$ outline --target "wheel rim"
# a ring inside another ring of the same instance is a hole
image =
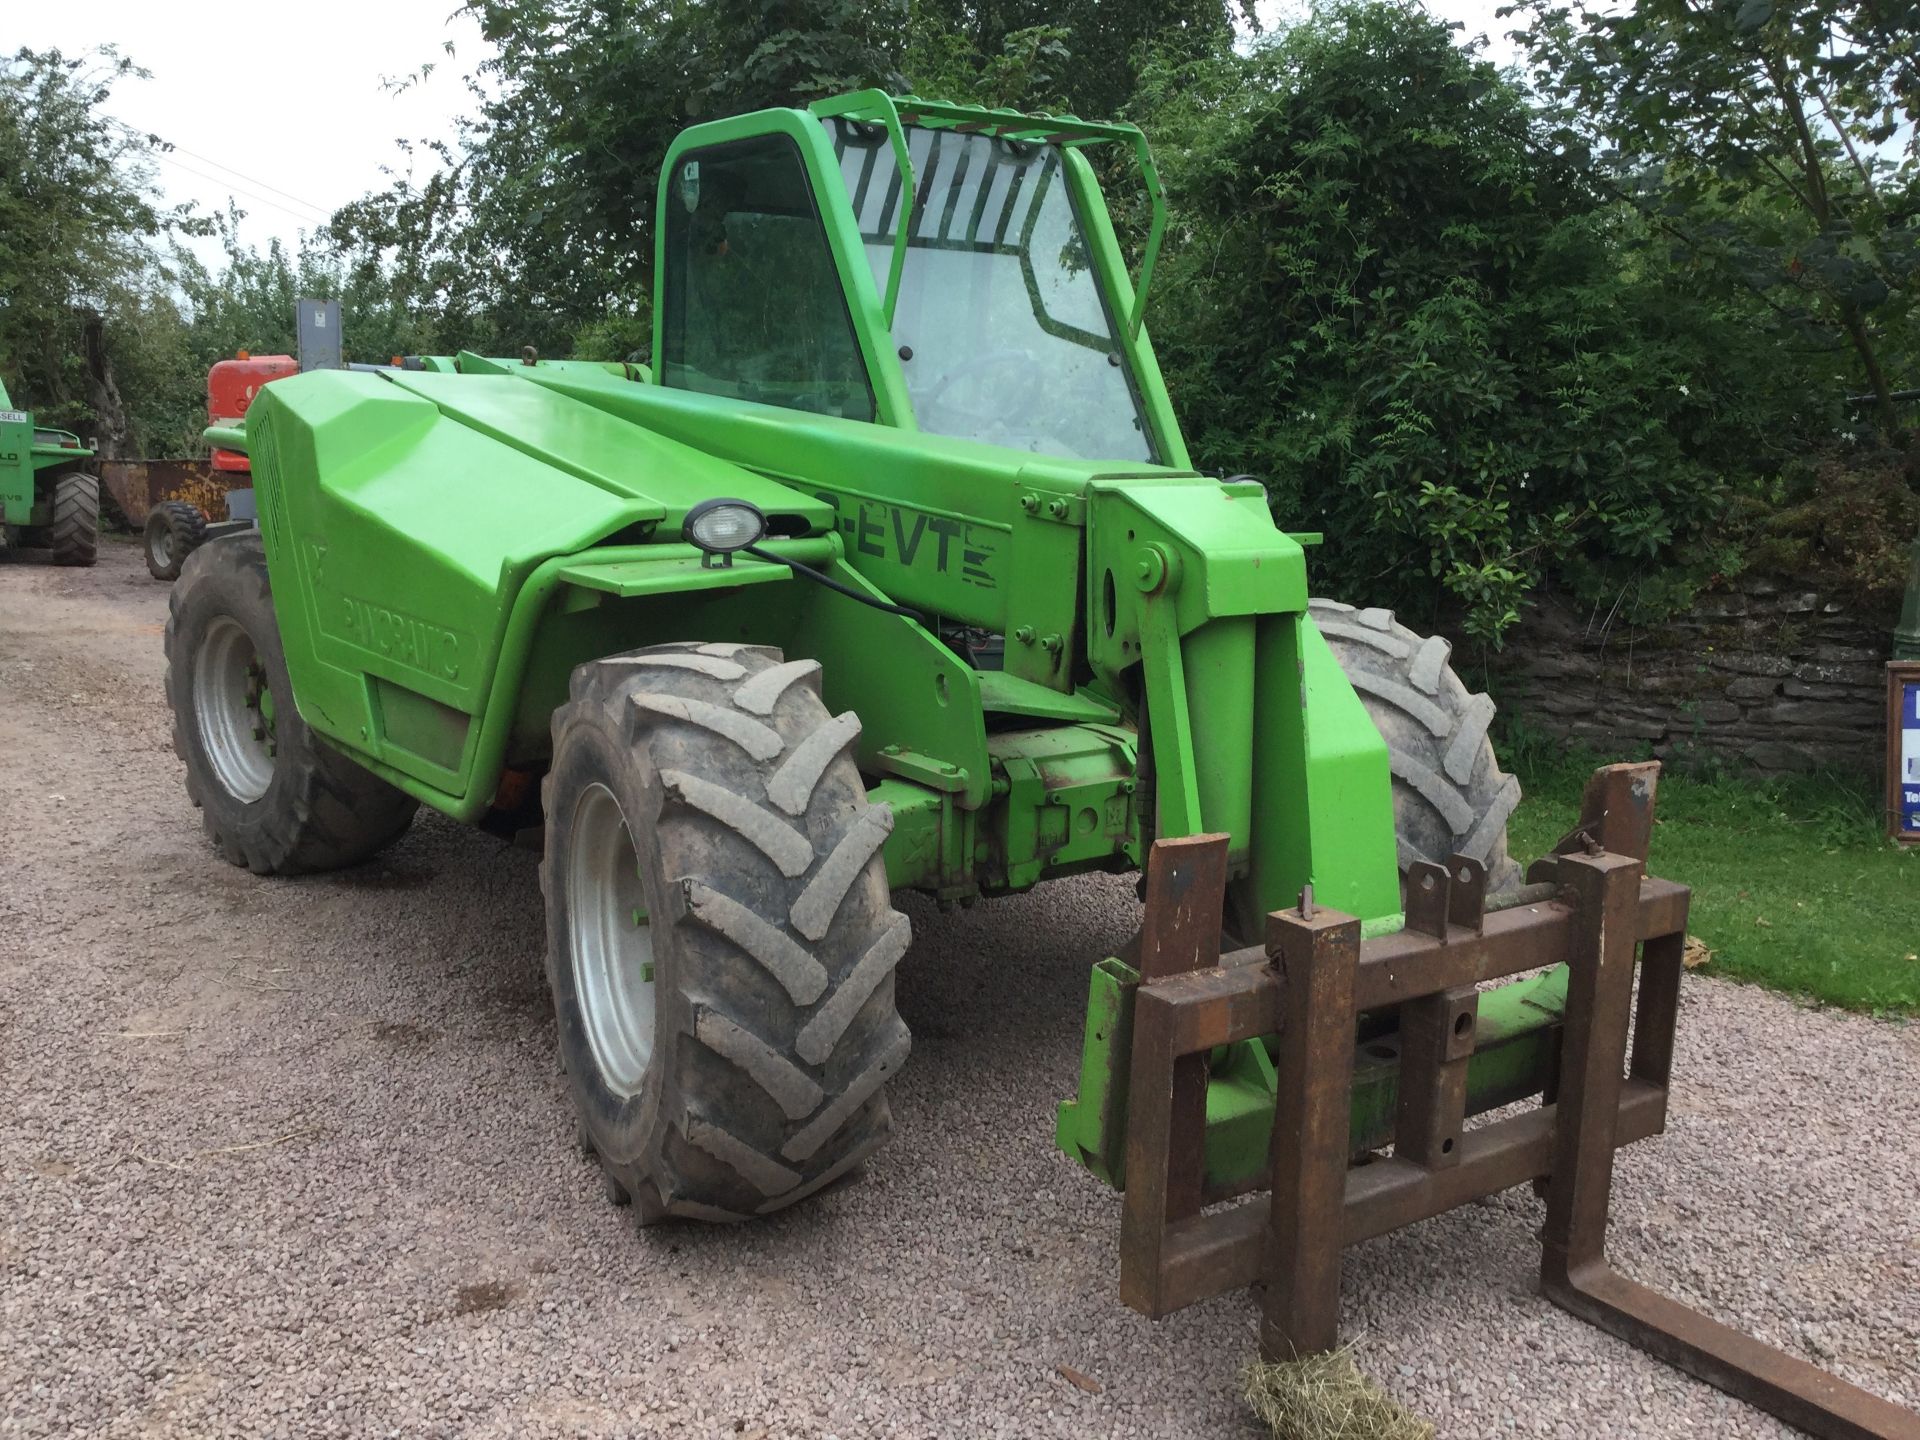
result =
[[[653,1048],[655,1016],[654,956],[637,855],[617,800],[605,786],[595,782],[582,793],[574,810],[566,878],[566,901],[576,993],[589,1045],[606,1088],[622,1098],[637,1094],[644,1080]]]
[[[166,568],[172,561],[172,537],[169,527],[162,525],[156,525],[149,528],[148,537],[148,547],[150,564],[158,568]]]
[[[273,733],[271,698],[262,665],[249,635],[237,621],[223,615],[212,623],[196,656],[194,672],[194,712],[202,746],[220,783],[235,797],[249,804],[265,794],[273,778],[275,745]]]

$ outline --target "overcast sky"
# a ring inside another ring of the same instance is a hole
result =
[[[230,197],[245,213],[241,238],[262,248],[274,236],[290,243],[341,205],[384,183],[380,167],[406,165],[394,137],[449,138],[468,97],[461,78],[482,54],[477,26],[466,18],[450,19],[455,0],[263,0],[215,5],[199,0],[14,0],[0,29],[0,45],[77,53],[109,42],[153,74],[151,80],[122,80],[115,88],[108,110],[127,125],[159,135],[178,148],[160,161],[160,180],[168,201],[192,201],[204,211],[224,210]],[[431,61],[437,68],[426,81],[397,96],[387,93],[382,81],[410,74]]]
[[[266,0],[213,5],[201,0],[14,0],[0,32],[0,45],[78,52],[110,42],[152,73],[152,79],[121,81],[108,108],[127,125],[157,134],[177,147],[159,166],[166,200],[194,202],[202,211],[224,211],[230,198],[243,212],[241,239],[262,248],[275,236],[291,244],[342,205],[383,184],[382,168],[407,165],[394,138],[450,138],[470,99],[462,80],[484,54],[476,24],[453,13],[456,0]],[[1507,26],[1493,17],[1500,0],[1430,0],[1433,13],[1464,22],[1469,34],[1499,35]],[[1304,0],[1260,0],[1258,11],[1266,25],[1306,13]],[[416,72],[425,62],[436,65],[432,77],[397,96],[384,82]],[[1512,52],[1500,42],[1491,53],[1504,62]],[[416,162],[427,172],[432,157]]]

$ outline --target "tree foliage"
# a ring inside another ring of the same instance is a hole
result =
[[[449,335],[489,348],[587,348],[613,359],[646,344],[659,165],[671,141],[686,125],[766,106],[797,104],[869,85],[1026,107],[1118,111],[1149,52],[1190,57],[1227,44],[1231,31],[1225,0],[1078,0],[1067,8],[976,4],[949,0],[466,0],[493,52],[472,78],[476,109],[457,142],[417,156],[438,165],[423,179],[404,177],[336,215],[327,236],[354,269],[384,268],[395,300],[442,318]]]
[[[1133,100],[1144,66],[1188,63],[1226,50],[1232,42],[1234,20],[1256,25],[1252,0],[1223,5],[1220,0],[980,0],[919,0],[913,7],[912,37],[905,65],[918,92],[933,97],[1061,111],[1099,120],[1119,115]]]
[[[568,349],[578,337],[633,350],[645,335],[653,251],[653,216],[660,163],[671,140],[690,123],[769,105],[801,102],[847,89],[899,82],[894,47],[906,21],[904,5],[832,0],[467,0],[493,52],[472,78],[476,109],[456,144],[429,154],[440,165],[424,182],[402,179],[335,216],[329,235],[356,271],[386,268],[395,299],[443,318],[450,337],[493,349],[532,343],[546,352]]]
[[[1916,382],[1916,0],[1637,0],[1589,11],[1573,0],[1522,0],[1533,84],[1500,74],[1409,0],[1333,0],[1267,42],[1235,48],[1253,15],[1233,0],[599,0],[462,0],[490,47],[470,77],[471,112],[451,144],[405,147],[395,172],[293,252],[238,244],[235,215],[196,218],[158,205],[149,162],[160,145],[105,118],[113,81],[135,71],[112,51],[78,59],[20,51],[0,71],[0,368],[49,421],[106,428],[117,453],[182,453],[202,424],[206,367],[236,350],[290,350],[295,296],[338,297],[353,359],[470,349],[618,358],[648,349],[657,179],[667,145],[688,123],[874,84],[954,100],[1141,120],[1155,142],[1174,218],[1149,313],[1161,358],[1198,462],[1265,480],[1284,525],[1328,532],[1315,572],[1329,594],[1426,610],[1445,598],[1465,609],[1469,633],[1497,641],[1529,588],[1555,576],[1609,604],[1630,591],[1647,610],[1675,600],[1789,512],[1798,545],[1813,513],[1903,515],[1881,492],[1920,472],[1890,462],[1872,504],[1830,502],[1832,469],[1804,461],[1841,431],[1847,390],[1872,389],[1880,434],[1894,434],[1891,392]],[[1136,184],[1110,186],[1123,240],[1144,233]],[[210,266],[173,241],[184,232],[221,235],[224,251]]]
[[[0,59],[0,369],[13,393],[47,423],[75,429],[119,421],[100,412],[118,402],[103,381],[103,317],[151,287],[158,259],[152,243],[194,221],[157,200],[152,159],[162,142],[128,130],[109,117],[104,108],[117,81],[146,73],[110,48],[75,56],[22,49]]]
[[[1704,261],[1854,356],[1853,382],[1869,390],[1882,433],[1897,429],[1887,346],[1904,366],[1915,357],[1896,348],[1911,319],[1920,269],[1920,0],[1642,0],[1602,8],[1529,0],[1501,13],[1521,15],[1539,90],[1559,105],[1562,143],[1581,151],[1593,144],[1602,163]]]
[[[1449,29],[1410,4],[1338,4],[1251,54],[1156,73],[1143,100],[1181,233],[1155,285],[1154,334],[1191,442],[1203,464],[1264,479],[1284,524],[1329,534],[1320,583],[1339,593],[1429,608],[1442,590],[1468,609],[1470,631],[1493,640],[1514,620],[1521,597],[1550,567],[1572,568],[1597,587],[1607,575],[1656,568],[1710,536],[1724,475],[1808,418],[1804,376],[1755,355],[1742,318],[1708,304],[1643,247],[1639,219],[1551,155],[1524,93],[1454,43]]]

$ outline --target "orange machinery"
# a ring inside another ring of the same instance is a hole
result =
[[[236,358],[219,361],[210,368],[207,382],[209,423],[213,425],[236,425],[244,418],[253,399],[267,383],[299,371],[299,363],[294,357],[286,355],[252,356],[243,351]],[[212,469],[218,472],[250,473],[247,456],[239,452],[215,448],[211,458]]]

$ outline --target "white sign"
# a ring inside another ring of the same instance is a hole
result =
[[[1906,681],[1902,686],[1900,714],[1901,740],[1899,780],[1901,784],[1900,820],[1902,830],[1910,833],[1920,831],[1920,682]]]

